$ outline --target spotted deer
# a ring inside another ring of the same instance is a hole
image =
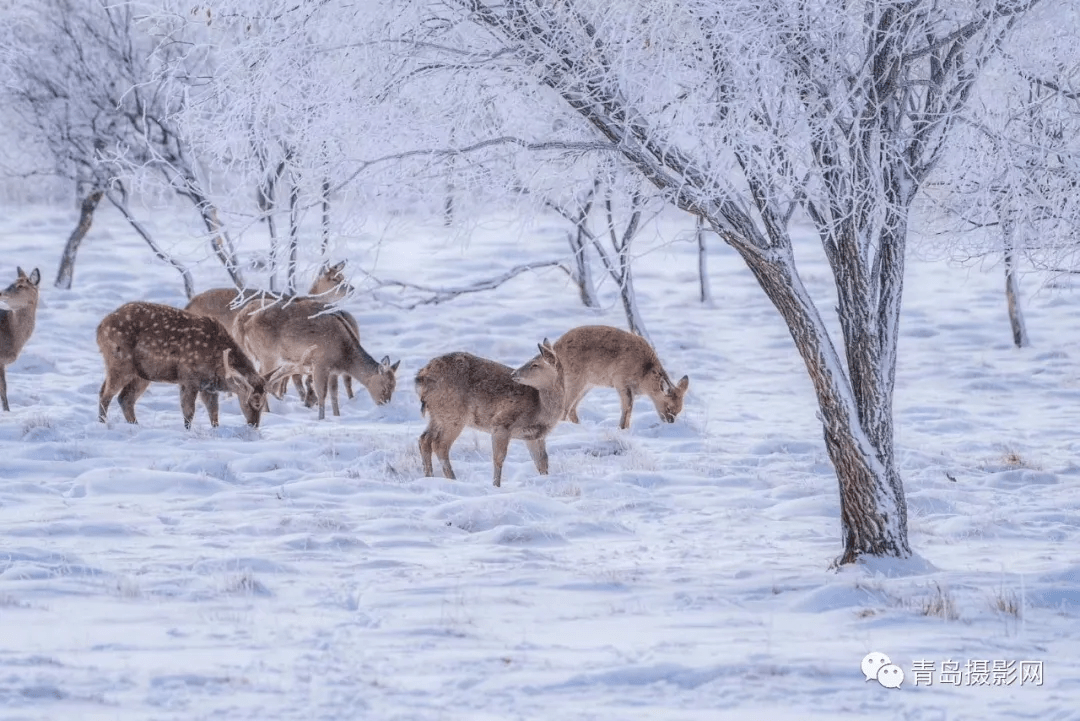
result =
[[[185,427],[190,429],[195,410],[196,396],[200,397],[208,412],[212,426],[218,426],[218,392],[228,390],[237,394],[243,414],[249,425],[258,427],[268,385],[297,370],[294,366],[285,366],[260,375],[239,345],[219,323],[208,317],[200,316],[168,306],[146,302],[132,302],[124,305],[105,317],[97,329],[97,342],[106,366],[106,376],[99,393],[99,421],[106,422],[108,409],[113,397],[119,393],[119,404],[128,423],[136,423],[135,404],[151,382],[177,383],[180,388],[180,401]]]
[[[563,365],[566,378],[566,419],[578,424],[577,405],[592,387],[612,387],[619,393],[622,410],[619,428],[629,429],[634,397],[640,395],[649,396],[662,420],[671,424],[681,411],[689,382],[688,377],[684,375],[677,385],[672,383],[653,348],[641,337],[614,327],[602,326],[582,326],[568,331],[555,342],[555,350]]]
[[[214,288],[194,296],[185,308],[188,312],[213,318],[220,323],[231,333],[236,315],[246,304],[256,299],[288,299],[284,296],[260,290],[227,288]],[[343,275],[346,260],[333,265],[324,264],[308,292],[308,296],[313,296],[327,304],[342,300],[354,292],[354,288]],[[311,407],[316,400],[312,392],[312,382],[309,375],[306,386],[301,375],[294,375],[292,379],[297,390],[307,406]],[[344,384],[348,398],[353,399],[352,378],[345,375]],[[352,315],[346,312],[345,316],[359,336],[358,326]],[[337,379],[335,375],[332,384],[335,404],[337,393]],[[279,394],[285,392],[283,388],[275,389]]]
[[[10,410],[7,394],[6,367],[17,359],[22,349],[34,330],[39,293],[40,271],[36,268],[28,275],[18,267],[16,281],[0,292],[0,400],[4,412]]]
[[[276,302],[267,304],[256,302],[247,304],[234,319],[233,334],[263,369],[280,364],[297,364],[309,352],[314,391],[319,408],[319,420],[324,419],[326,399],[329,387],[336,384],[336,376],[346,374],[359,380],[366,387],[376,405],[388,403],[396,386],[396,371],[401,361],[391,364],[388,356],[378,363],[362,347],[354,326],[343,311],[332,310],[319,300],[297,299],[286,303]],[[336,392],[331,395],[333,415],[341,415]]]
[[[421,412],[429,417],[429,424],[418,440],[425,476],[433,476],[432,452],[438,457],[445,477],[455,479],[449,456],[450,448],[466,426],[489,432],[492,438],[493,484],[500,487],[503,466],[510,439],[517,438],[524,440],[539,473],[548,474],[548,459],[545,438],[562,417],[564,405],[564,370],[557,352],[546,339],[538,346],[540,354],[515,370],[502,364],[463,352],[450,353],[431,360],[416,376],[415,383],[421,403]]]

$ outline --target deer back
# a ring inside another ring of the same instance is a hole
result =
[[[604,386],[618,389],[629,388],[635,394],[649,395],[662,416],[672,418],[681,411],[689,380],[685,375],[677,385],[672,382],[654,349],[646,340],[634,334],[610,326],[582,326],[566,332],[553,346],[564,368],[569,386]]]
[[[226,390],[229,371],[223,357],[224,351],[229,350],[229,365],[253,387],[261,387],[262,381],[250,360],[231,336],[217,321],[168,306],[144,302],[134,302],[123,305],[104,319],[98,327],[98,343],[107,364],[128,364],[139,377],[152,381],[182,383],[195,382],[201,390]]]
[[[255,291],[238,291],[234,288],[214,288],[195,295],[184,309],[188,312],[197,315],[211,318],[217,321],[227,330],[231,330],[234,319],[241,308],[259,293]]]
[[[502,364],[464,352],[455,352],[432,359],[416,376],[416,385],[422,412],[428,414],[436,424],[465,425],[489,432],[497,427],[522,428],[538,425],[541,408],[540,390],[516,381],[512,378],[515,370]]]
[[[277,360],[299,362],[312,347],[316,346],[310,359],[313,363],[325,362],[327,355],[334,355],[335,335],[332,321],[324,320],[320,313],[328,308],[323,302],[302,299],[287,301],[268,299],[257,299],[244,306],[234,321],[234,334],[249,351],[262,363]]]

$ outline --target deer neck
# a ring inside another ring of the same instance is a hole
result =
[[[375,359],[366,352],[362,346],[357,344],[350,347],[349,352],[351,358],[350,367],[348,373],[354,377],[363,381],[379,371],[380,365]]]
[[[34,329],[37,301],[35,299],[27,305],[11,311],[0,312],[0,345],[8,345],[19,347],[28,339]]]
[[[540,414],[545,417],[554,415],[557,419],[562,414],[565,394],[565,377],[561,365],[557,367],[557,373],[555,382],[549,386],[537,388],[540,402]]]
[[[379,371],[380,365],[361,345],[355,332],[345,319],[338,313],[331,314],[340,325],[348,341],[349,366],[346,372],[363,382]]]

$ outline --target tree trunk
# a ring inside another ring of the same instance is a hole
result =
[[[455,188],[453,178],[453,155],[449,161],[449,166],[445,188],[445,194],[443,204],[443,223],[444,227],[452,227],[455,215]]]
[[[147,243],[156,256],[176,269],[182,277],[186,297],[189,301],[195,294],[192,277],[188,269],[161,249],[155,242],[145,227],[134,218],[127,207],[126,203],[123,199],[123,195],[111,191],[106,194],[109,200],[122,214],[132,227]]]
[[[877,446],[860,420],[860,397],[845,373],[841,358],[829,338],[827,329],[796,271],[790,247],[767,252],[736,243],[735,248],[741,254],[766,294],[784,319],[812,380],[819,405],[827,451],[836,471],[839,484],[844,551],[837,564],[853,563],[862,554],[905,558],[911,555],[907,537],[907,515],[903,486],[891,452],[892,432],[891,414],[881,407],[875,408],[878,425],[872,435],[887,438],[887,448]],[[882,394],[873,394],[880,404]]]
[[[586,195],[584,202],[580,203],[577,215],[573,217],[575,225],[575,230],[573,234],[569,234],[568,238],[575,262],[575,272],[574,279],[579,289],[579,295],[584,305],[589,308],[599,308],[600,304],[596,292],[591,272],[591,266],[587,252],[587,240],[586,224],[591,213],[596,194],[600,185],[600,181],[598,177]]]
[[[1005,289],[1009,319],[1014,343],[1016,347],[1021,348],[1029,346],[1030,342],[1027,332],[1020,301],[1019,285],[1017,267],[1017,257],[1015,249],[1015,226],[1011,218],[1005,213],[999,213],[1003,236],[1004,247]]]
[[[705,228],[703,219],[701,215],[697,216],[696,231],[696,237],[698,248],[698,261],[700,296],[700,301],[707,306],[713,306],[713,301],[709,282],[707,266],[707,250],[705,238]]]
[[[76,227],[72,232],[68,239],[64,249],[54,287],[65,289],[70,289],[72,285],[74,269],[79,246],[91,227],[94,212],[104,193],[100,188],[93,188],[83,199],[80,206],[80,216]]]
[[[450,154],[447,158],[446,171],[445,194],[443,202],[443,223],[444,227],[452,227],[455,216],[455,190],[454,175],[456,160],[455,154]],[[451,127],[449,142],[452,147],[455,143],[455,139],[456,135],[455,130]]]
[[[276,226],[276,222],[272,214],[266,216],[266,219],[270,241],[268,271],[269,289],[272,293],[276,293],[280,292],[277,270],[279,247],[279,240]]]
[[[568,239],[575,263],[573,279],[578,287],[580,299],[587,308],[600,308],[591,271],[591,265],[587,253],[587,243],[580,224],[573,233],[568,233]]]
[[[330,198],[331,186],[329,177],[324,177],[321,187],[321,204],[322,208],[321,229],[321,254],[324,259],[328,251],[330,240],[330,230],[331,226],[330,209]]]
[[[267,173],[264,181],[258,192],[258,198],[259,208],[264,214],[270,239],[269,254],[269,290],[275,293],[279,292],[277,271],[280,247],[280,242],[277,230],[275,215],[277,196],[277,187],[283,175],[285,168],[285,162],[280,162],[272,173]]]
[[[620,285],[620,297],[630,332],[640,336],[652,344],[637,305],[630,265],[625,264],[622,281]]]
[[[216,208],[205,199],[201,199],[197,204],[205,226],[211,235],[211,246],[215,254],[222,263],[237,289],[244,289],[246,285],[238,263],[233,244],[219,218]]]
[[[632,241],[638,231],[641,215],[641,194],[636,192],[632,195],[631,204],[632,212],[620,240],[615,231],[610,189],[605,200],[609,233],[613,247],[616,251],[618,265],[616,278],[620,291],[620,297],[627,320],[629,330],[651,342],[638,309],[632,276],[630,251]]]
[[[287,268],[287,282],[286,287],[289,294],[297,294],[297,275],[299,232],[299,186],[295,174],[291,172],[290,177],[291,182],[289,204],[289,219],[290,223],[289,242],[289,252]]]

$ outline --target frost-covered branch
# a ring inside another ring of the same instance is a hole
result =
[[[359,271],[375,283],[370,292],[376,294],[380,289],[395,288],[401,291],[410,291],[425,296],[418,299],[404,302],[391,299],[384,295],[377,295],[381,300],[403,309],[410,310],[425,305],[436,305],[453,299],[463,295],[496,289],[510,280],[524,273],[550,267],[558,267],[566,270],[562,260],[551,260],[518,265],[497,276],[459,287],[436,287],[393,280],[382,280],[371,274],[364,271]]]

